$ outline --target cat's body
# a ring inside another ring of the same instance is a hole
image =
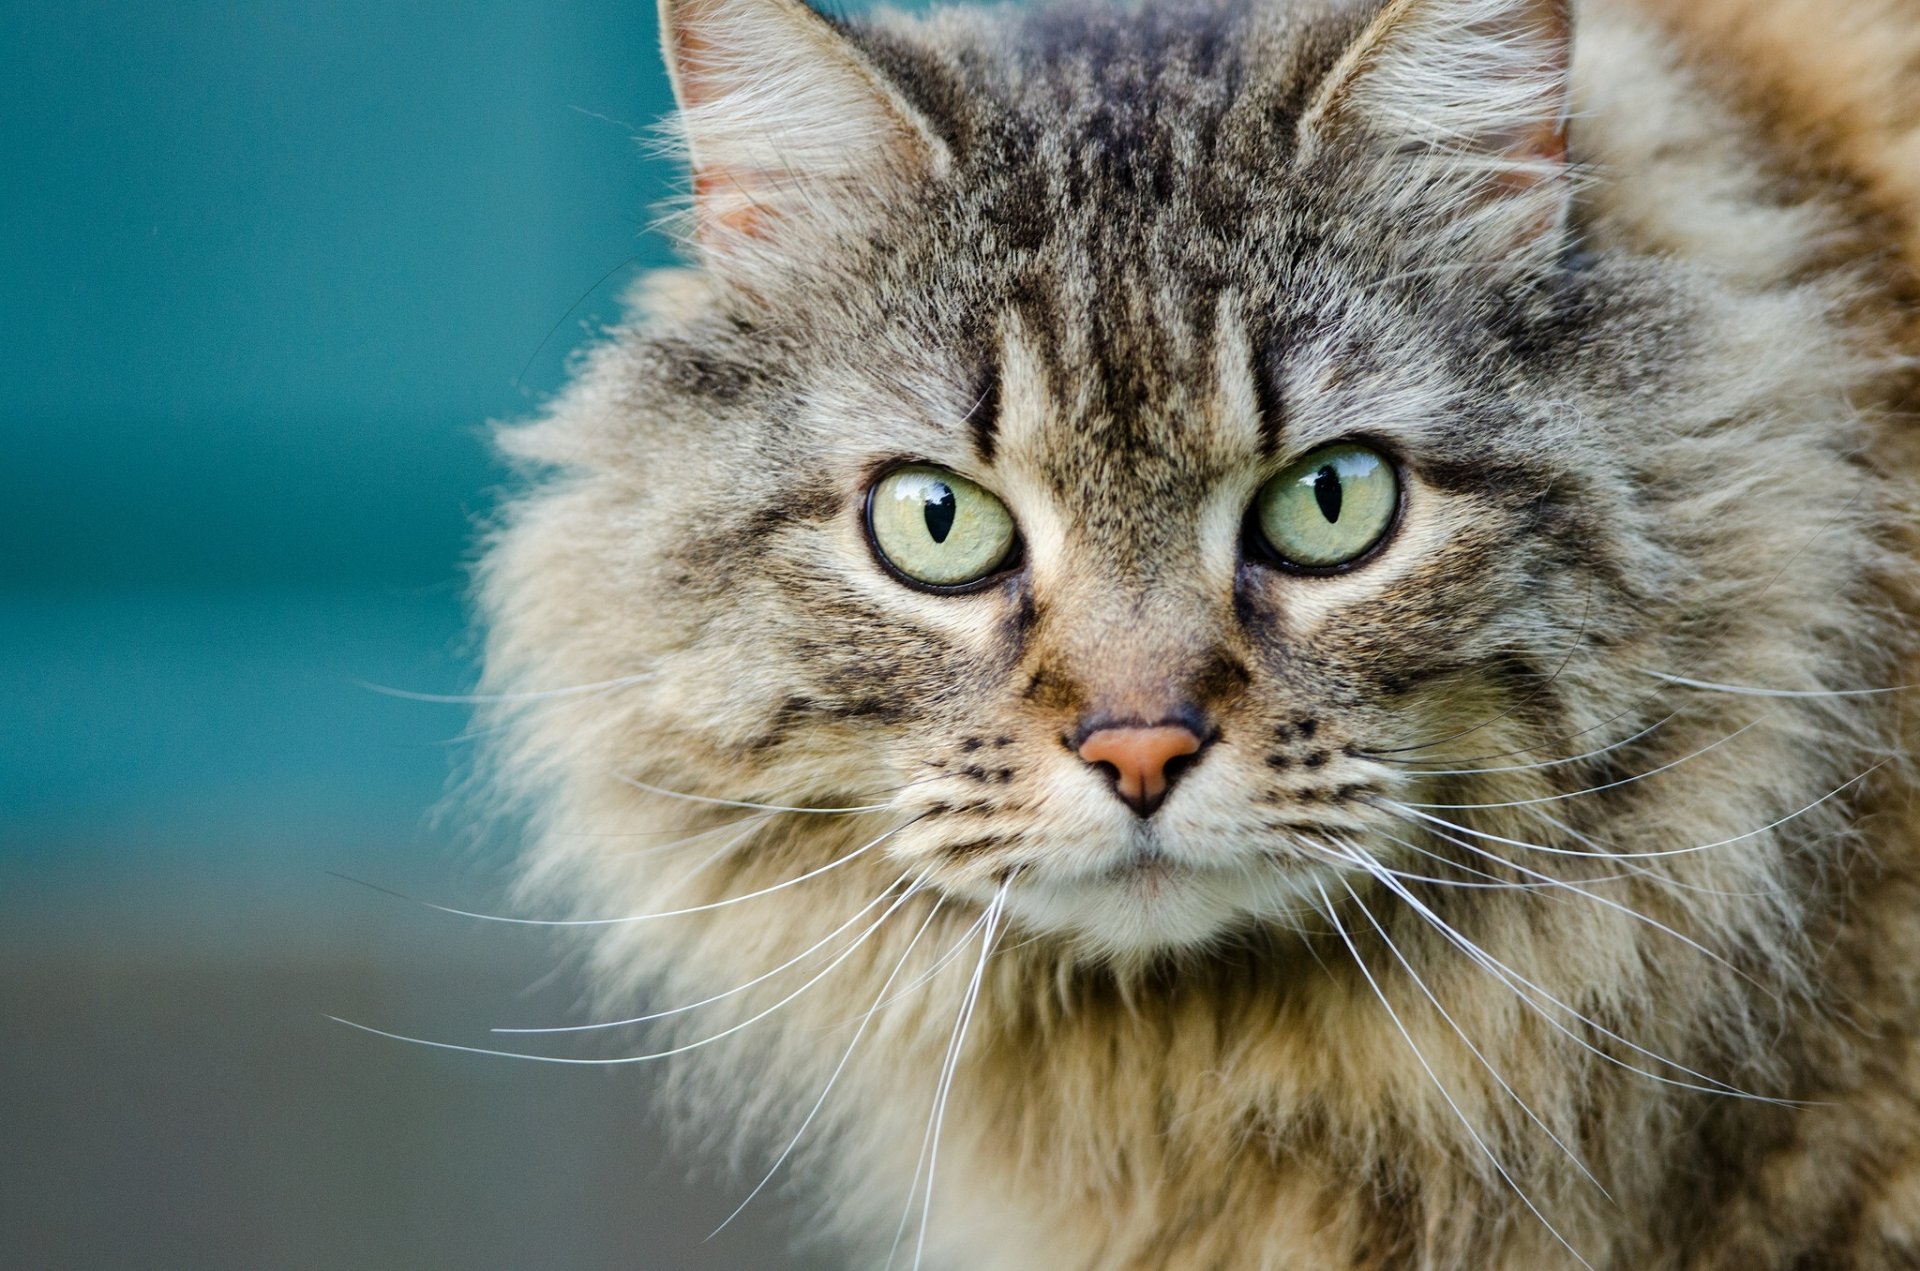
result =
[[[605,1001],[676,1005],[751,986],[675,1018],[681,1043],[748,1026],[676,1059],[703,1126],[740,1125],[778,1145],[808,1121],[792,1170],[862,1259],[968,1268],[1541,1268],[1887,1268],[1920,1266],[1920,828],[1915,701],[1915,686],[1920,322],[1920,3],[1595,0],[1573,14],[1571,120],[1562,143],[1565,12],[1547,1],[1430,0],[891,17],[847,37],[776,0],[689,0],[666,9],[693,160],[701,267],[661,277],[545,420],[507,434],[508,449],[546,474],[510,507],[484,568],[491,685],[510,699],[495,777],[536,819],[531,886],[587,917],[720,907],[590,931]],[[1259,483],[1303,450],[1357,436],[1395,459],[1406,491],[1395,530],[1344,572],[1287,572],[1243,557],[1241,518]],[[935,595],[889,575],[862,511],[873,479],[898,460],[942,465],[997,493],[1018,523],[1023,553],[978,591]],[[1205,748],[1160,805],[1123,806],[1089,757],[1088,728],[1163,722]],[[932,1153],[932,1113],[956,1033],[964,1032]],[[877,810],[780,814],[741,804]]]

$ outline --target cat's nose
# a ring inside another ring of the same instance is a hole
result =
[[[1124,725],[1097,727],[1084,733],[1075,751],[1086,764],[1108,770],[1118,797],[1143,817],[1151,816],[1164,801],[1174,781],[1189,768],[1208,742],[1186,723],[1170,720],[1154,725]]]

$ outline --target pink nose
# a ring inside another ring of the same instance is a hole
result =
[[[1107,767],[1114,776],[1117,795],[1143,816],[1150,816],[1164,801],[1172,780],[1185,765],[1175,762],[1198,753],[1205,745],[1201,737],[1185,725],[1167,724],[1155,726],[1104,727],[1083,738],[1076,751],[1087,764]]]

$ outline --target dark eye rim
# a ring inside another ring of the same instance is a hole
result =
[[[1015,531],[1006,555],[990,572],[971,582],[951,585],[932,584],[908,575],[893,563],[879,544],[873,521],[874,502],[879,486],[891,475],[906,468],[925,468],[959,477],[976,485],[980,484],[941,464],[923,459],[902,458],[887,462],[872,472],[860,501],[860,516],[866,543],[870,553],[883,572],[905,587],[927,594],[949,596],[970,595],[992,590],[1025,566],[1025,546],[1018,522],[1007,510]]]
[[[1324,443],[1299,456],[1260,483],[1243,516],[1243,550],[1247,560],[1289,575],[1308,577],[1328,577],[1346,574],[1365,567],[1385,552],[1396,538],[1405,518],[1408,493],[1407,466],[1393,446],[1367,434],[1356,434]],[[1395,504],[1388,522],[1379,535],[1367,549],[1350,560],[1327,566],[1309,566],[1288,559],[1271,544],[1259,523],[1258,510],[1261,493],[1278,477],[1320,452],[1341,446],[1355,446],[1370,450],[1381,456],[1392,471],[1396,482]]]

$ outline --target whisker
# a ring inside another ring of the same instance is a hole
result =
[[[555,1056],[480,1047],[407,1036],[331,1015],[325,1018],[369,1034],[429,1048],[493,1057],[570,1066],[614,1067],[669,1058],[709,1045],[741,1031],[767,1017],[794,1000],[823,979],[866,943],[885,920],[915,894],[917,889],[911,887],[893,903],[870,929],[796,990],[764,1010],[719,1032],[670,1049],[646,1054],[598,1058]]]
[[[1592,1265],[1559,1232],[1512,1177],[1506,1167],[1487,1144],[1460,1107],[1448,1088],[1440,1080],[1342,925],[1334,918],[1334,905],[1324,888],[1316,881],[1315,886],[1325,908],[1325,913],[1376,997],[1423,1069],[1470,1137],[1500,1176],[1556,1240],[1583,1266],[1593,1271]]]
[[[933,1129],[934,1116],[930,1110],[930,1116],[916,1160],[915,1168],[893,1241],[884,1267],[890,1269],[898,1252],[911,1215],[914,1199],[919,1190],[920,1179]],[[974,932],[984,931],[1005,891],[1004,885],[975,922],[971,924],[955,946],[955,951],[970,943]],[[940,1075],[936,1082],[936,1111],[940,1085],[944,1080],[948,1059],[953,1054],[954,1042],[958,1035],[965,1005],[963,997],[962,1010],[956,1016],[955,1026],[942,1061]],[[984,953],[986,942],[983,938],[982,947]]]
[[[653,837],[681,832],[681,826],[649,830],[613,831],[554,829],[549,832],[559,836],[588,839],[624,839]],[[772,809],[718,824],[696,832],[683,842],[738,825],[760,824],[791,811],[822,812],[828,809]],[[611,856],[605,859],[622,859],[653,854],[677,848],[682,843],[674,843]],[[927,781],[940,779],[936,777],[907,781],[888,792],[895,794]]]
[[[522,386],[527,372],[556,333],[592,294],[617,274],[641,259],[637,254],[627,258],[607,271],[593,285],[583,292],[550,328],[512,381],[516,389],[526,392]]]
[[[424,703],[462,705],[495,704],[542,700],[565,696],[603,691],[657,679],[658,672],[649,671],[612,679],[548,690],[491,694],[442,694],[413,691],[357,679],[350,682],[365,690],[400,699]]]
[[[600,858],[606,860],[627,860],[660,855],[682,849],[700,840],[739,826],[746,826],[741,835],[732,840],[722,851],[729,850],[780,813],[762,813],[729,821],[723,822],[692,833],[672,842],[608,854]],[[612,835],[607,837],[632,837],[628,835]]]
[[[1756,590],[1751,599],[1755,599],[1769,591],[1782,579],[1808,549],[1852,511],[1864,494],[1858,491],[1817,529],[1807,536],[1772,576]],[[1609,718],[1587,728],[1545,739],[1542,745],[1568,741],[1629,716],[1656,699],[1667,685],[1635,699]],[[1385,762],[1397,762],[1387,756],[1398,752],[1388,751],[1370,757]],[[1700,681],[1701,686],[1710,686],[1710,682]]]
[[[613,831],[587,830],[558,828],[548,832],[565,837],[587,839],[630,839],[653,838],[682,833],[687,829],[683,826],[665,826],[647,830]],[[772,813],[760,813],[714,824],[692,833],[695,837],[719,832],[727,828],[754,823],[763,823],[778,814]]]
[[[885,1001],[889,990],[945,903],[946,896],[937,896],[934,904],[908,944],[859,1024],[853,1037],[817,1099],[786,1146],[762,1178],[732,1212],[707,1237],[710,1241],[739,1216],[775,1176],[794,1151],[831,1094],[842,1072],[846,1068],[867,1028]]]
[[[894,890],[911,877],[910,873],[903,875],[827,935],[805,950],[777,966],[735,987],[697,1002],[636,1017],[567,1026],[527,1027],[494,1027],[490,1032],[506,1035],[543,1035],[585,1032],[634,1025],[686,1013],[744,992],[805,960],[838,937],[884,901]]]
[[[1538,747],[1569,742],[1606,728],[1637,713],[1641,708],[1658,696],[1661,691],[1657,690],[1643,697],[1636,699],[1620,710],[1596,723],[1580,729],[1547,737],[1540,742],[1504,751],[1474,756],[1460,756],[1431,760],[1396,759],[1384,752],[1363,752],[1364,757],[1383,763],[1414,765],[1431,762],[1469,763],[1486,761],[1534,752]],[[1685,712],[1678,708],[1659,721],[1664,723]]]
[[[699,795],[667,789],[623,774],[616,774],[622,783],[649,793],[694,802],[721,806],[765,811],[815,815],[839,815],[885,811],[892,807],[892,803],[857,806],[825,808],[780,805]],[[894,788],[891,793],[896,793],[905,786]]]
[[[671,881],[655,898],[656,903],[663,903],[681,894],[716,865],[734,854],[740,847],[759,832],[759,826],[749,826],[724,842],[696,864],[686,869]],[[661,849],[655,848],[620,856],[653,854]]]
[[[1612,1195],[1581,1159],[1539,1115],[1522,1099],[1441,1003],[1360,896],[1343,881],[1342,886],[1416,986],[1500,1087],[1566,1156],[1579,1172],[1611,1201]],[[1361,856],[1351,858],[1364,870],[1378,877],[1379,871]]]
[[[921,1220],[912,1268],[920,1270],[934,1194],[935,1173],[944,1117],[967,1033],[977,1005],[986,965],[996,942],[1000,919],[1011,880],[1003,884],[989,907],[987,924],[982,939],[982,950],[964,999],[962,1011],[950,1049],[943,1081],[936,1095],[936,1111],[931,1134]]]
[[[1518,808],[1565,801],[1583,796],[1600,793],[1642,781],[1673,769],[1688,761],[1710,752],[1742,735],[1766,721],[1764,716],[1748,723],[1698,750],[1650,770],[1608,783],[1580,790],[1521,800],[1481,803],[1413,804],[1403,805],[1412,808],[1452,810]]]
[[[1645,738],[1682,713],[1675,710],[1647,727],[1617,742],[1578,755],[1531,763],[1467,769],[1431,769],[1422,767],[1412,775],[1422,777],[1438,777],[1492,775],[1540,770],[1586,762],[1607,755]],[[1428,763],[1478,762],[1483,759],[1502,758],[1506,755],[1492,755],[1474,759],[1408,760],[1389,761],[1412,766]],[[1521,749],[1508,754],[1526,753]]]
[[[1660,887],[1713,896],[1752,899],[1781,894],[1783,888],[1776,886],[1756,891],[1731,891],[1688,882],[1637,862],[1637,857],[1653,854],[1629,853],[1606,853],[1603,844],[1564,821],[1541,808],[1529,808],[1528,812],[1570,839],[1602,853],[1609,859],[1621,861],[1629,875],[1605,876],[1606,881],[1628,876],[1640,878]],[[1584,881],[1604,881],[1599,876]]]
[[[1785,690],[1711,682],[1673,675],[1641,668],[1641,673],[1674,685],[1729,694],[1767,698],[1802,699],[1820,699],[1870,697],[1913,691],[1918,685],[1902,685],[1879,688],[1842,690]]]
[[[1889,761],[1882,761],[1794,812],[1789,813],[1766,825],[1728,839],[1683,848],[1648,851],[1599,851],[1587,852],[1525,842],[1471,829],[1415,810],[1412,806],[1385,799],[1378,800],[1378,805],[1409,812],[1424,820],[1429,820],[1487,841],[1553,855],[1592,859],[1621,860],[1645,860],[1687,855],[1732,845],[1768,832],[1811,812],[1873,775]]]
[[[924,972],[881,1003],[883,1008],[908,997],[935,978],[944,968],[958,958],[975,934],[981,930],[985,922],[985,912],[967,927],[953,945],[945,952]],[[845,1026],[854,1020],[844,1019],[824,1027],[829,1030]]]
[[[1382,837],[1410,851],[1438,862],[1493,881],[1488,883],[1470,884],[1452,880],[1430,878],[1388,866],[1383,862],[1374,862],[1403,880],[1461,888],[1502,889],[1527,892],[1543,899],[1559,899],[1557,893],[1562,889],[1537,881],[1530,882],[1507,880],[1383,830],[1376,830]],[[1626,881],[1640,875],[1631,872],[1583,878],[1587,884]],[[1336,845],[1355,851],[1361,850],[1344,840],[1336,840]]]
[[[1467,872],[1476,874],[1492,881],[1478,882],[1438,878],[1419,874],[1378,863],[1379,867],[1388,870],[1403,880],[1450,888],[1470,890],[1514,890],[1538,892],[1548,890],[1541,884],[1498,879],[1494,876],[1431,852],[1422,852],[1434,859]],[[1346,851],[1338,850],[1345,843],[1337,839],[1333,847],[1302,837],[1293,840],[1298,844],[1336,861],[1348,860]],[[1401,842],[1390,835],[1384,835],[1393,841]]]
[[[1571,882],[1541,873],[1439,830],[1429,830],[1443,840],[1528,876],[1539,879],[1548,886],[1569,891],[1651,927],[1684,944],[1731,971],[1770,997],[1778,1001],[1778,995],[1754,977],[1723,956],[1690,937],[1653,918],[1610,898],[1586,890]],[[1415,811],[1414,815],[1477,837],[1485,837],[1463,826]]]
[[[616,925],[680,917],[709,912],[773,894],[812,879],[855,860],[912,824],[908,823],[894,827],[857,849],[796,877],[753,892],[683,909],[646,914],[601,918],[556,920],[527,918],[470,911],[416,898],[374,883],[329,871],[333,876],[380,893],[445,914],[500,924],[548,927],[587,927]]]
[[[1404,887],[1384,878],[1379,880],[1487,973],[1504,984],[1545,1023],[1602,1060],[1656,1082],[1701,1093],[1736,1098],[1789,1107],[1805,1105],[1749,1092],[1696,1070],[1638,1044],[1598,1022],[1508,966],[1463,935]],[[1663,1064],[1709,1084],[1704,1086],[1682,1081],[1633,1065],[1594,1046],[1547,1013],[1533,995],[1537,995],[1598,1033],[1659,1064]]]
[[[552,701],[541,709],[486,725],[471,726],[437,744],[450,747],[491,738],[568,710],[579,710],[583,700],[576,697],[573,701]],[[583,699],[588,704],[604,701],[624,688],[652,681],[648,678],[636,676],[592,686],[582,686],[577,692],[590,694]],[[500,702],[520,700],[513,695],[499,695]],[[561,690],[554,695],[571,690]]]

